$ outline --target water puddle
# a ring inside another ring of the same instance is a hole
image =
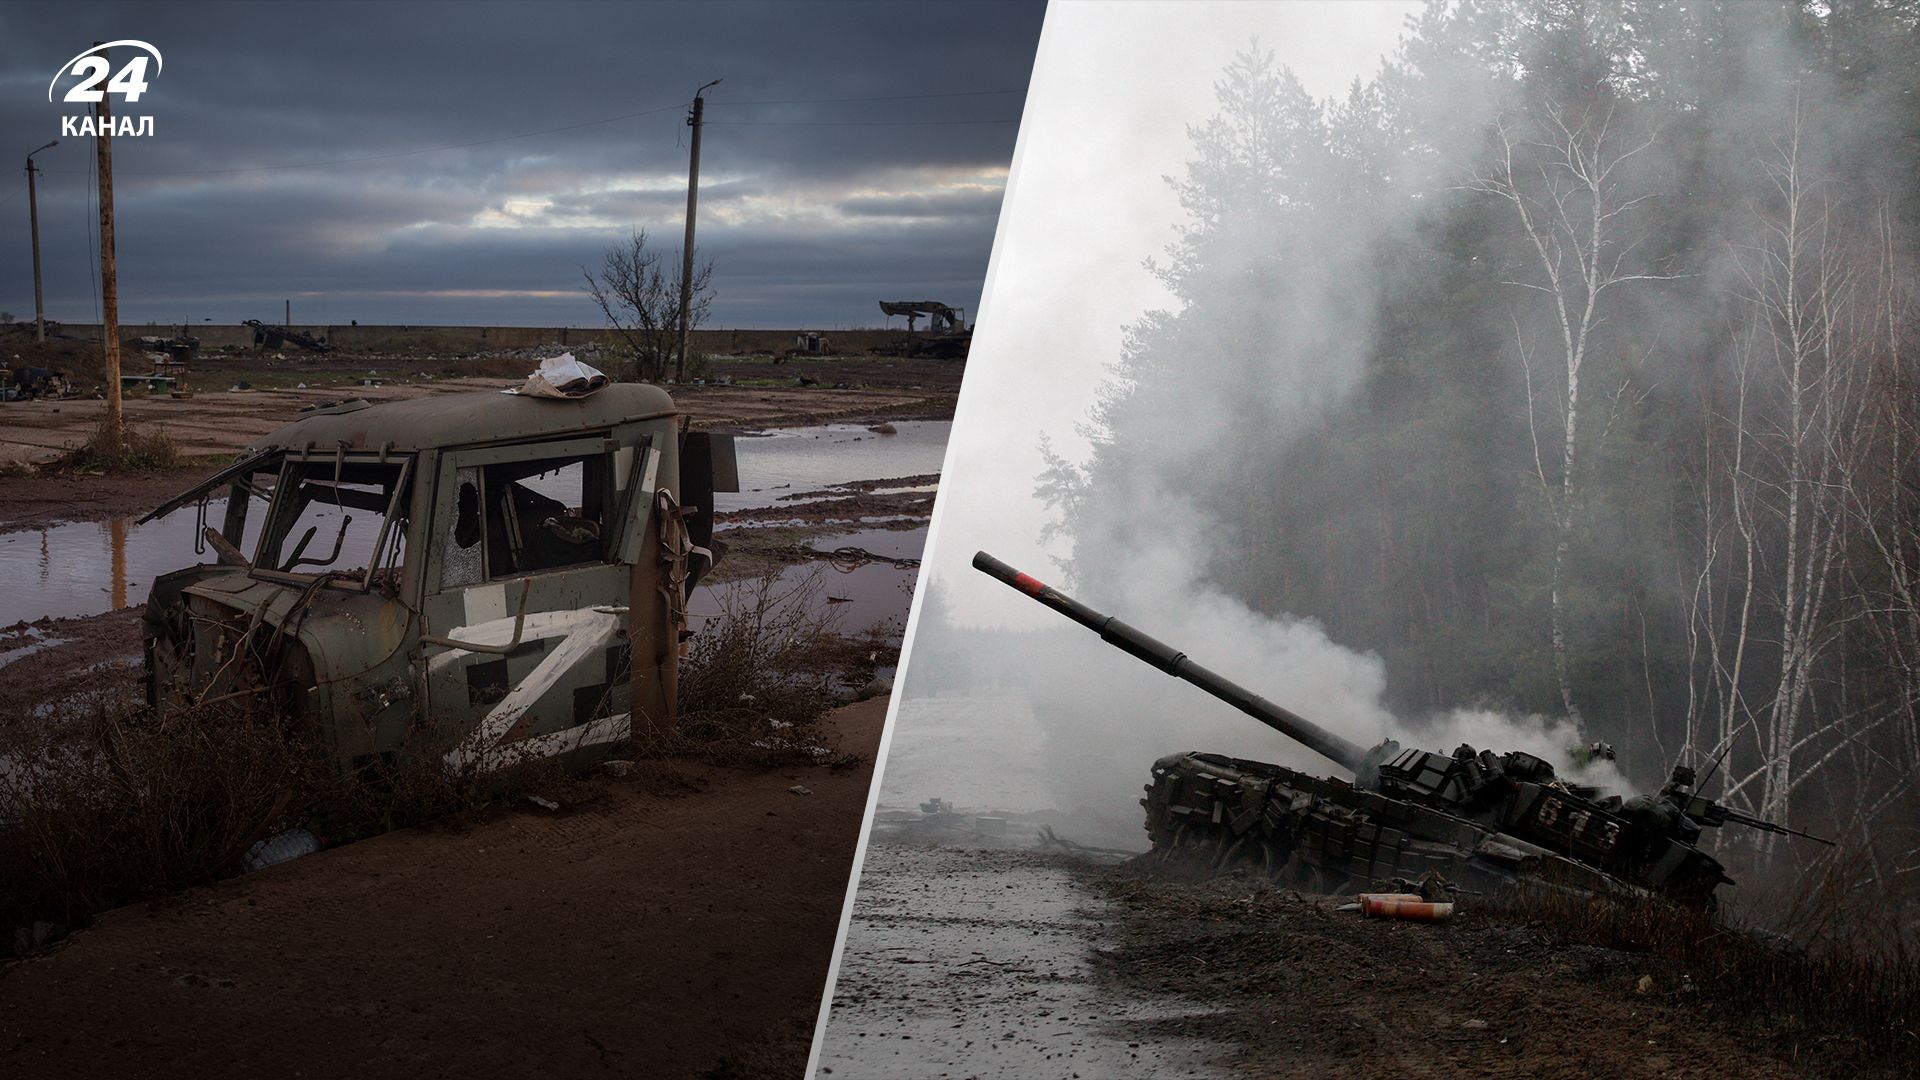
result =
[[[0,640],[0,668],[4,668],[16,661],[65,643],[66,639],[51,636],[39,627],[29,626],[17,634],[10,634]]]
[[[928,532],[924,526],[913,530],[871,530],[816,538],[808,545],[818,552],[827,553],[855,546],[879,558],[871,562],[863,559],[817,560],[784,568],[776,588],[782,590],[801,587],[809,578],[817,576],[821,585],[821,602],[837,616],[837,630],[844,634],[858,634],[878,624],[896,642],[903,636],[918,565],[897,565],[892,560],[918,560]],[[703,620],[720,614],[724,597],[758,585],[751,579],[697,587],[688,608],[697,630]]]
[[[888,479],[937,473],[941,470],[951,421],[912,421],[893,424],[898,433],[884,436],[858,424],[834,424],[775,430],[736,437],[735,444],[741,492],[716,494],[716,509],[723,512],[772,506],[789,496],[855,480]]]
[[[196,514],[189,507],[139,527],[127,516],[104,521],[71,523],[0,534],[0,579],[7,582],[5,605],[0,605],[0,624],[41,619],[89,616],[144,603],[156,576],[200,562],[213,562],[213,554],[195,555]],[[250,517],[244,551],[252,552],[263,515],[256,510]],[[215,522],[225,503],[216,500],[211,513]]]

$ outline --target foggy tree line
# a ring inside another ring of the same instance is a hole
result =
[[[1904,0],[1674,5],[1623,0],[1496,0],[1429,6],[1378,77],[1318,102],[1257,43],[1220,73],[1216,116],[1190,129],[1194,157],[1174,184],[1187,215],[1176,242],[1150,266],[1180,302],[1137,321],[1088,426],[1095,450],[1083,466],[1056,460],[1039,486],[1074,545],[1074,577],[1094,584],[1170,515],[1196,514],[1208,540],[1192,553],[1200,578],[1262,612],[1316,619],[1334,640],[1386,660],[1391,706],[1409,713],[1473,705],[1570,719],[1618,748],[1628,773],[1652,785],[1676,762],[1717,767],[1706,792],[1750,812],[1869,841],[1874,875],[1920,878],[1920,390],[1913,301],[1920,222],[1920,4]]]

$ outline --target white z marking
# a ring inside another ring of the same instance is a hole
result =
[[[502,746],[501,741],[533,705],[555,685],[562,674],[584,660],[600,657],[616,636],[623,620],[620,615],[587,609],[527,613],[521,640],[563,639],[520,683],[509,690],[461,743],[445,756],[451,772],[474,768],[482,771],[627,737],[631,731],[630,713],[623,713]],[[448,636],[482,645],[504,645],[513,638],[514,617],[507,617],[452,630]],[[453,649],[429,658],[429,676],[439,676],[473,654],[471,650]]]

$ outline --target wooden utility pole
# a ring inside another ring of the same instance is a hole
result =
[[[703,127],[704,102],[703,95],[705,90],[719,84],[721,80],[714,80],[697,90],[688,123],[692,130],[682,273],[680,285],[680,314],[679,345],[675,371],[675,382],[680,383],[685,381],[689,346],[694,264],[695,231],[701,135]]]
[[[58,144],[57,138],[29,154],[26,161],[29,190],[30,226],[35,303],[35,342],[45,342],[40,250],[38,240],[36,166],[33,160],[34,155]]]
[[[102,434],[106,444],[102,450],[117,457],[124,447],[121,381],[120,345],[117,306],[117,272],[115,250],[112,172],[110,95],[104,94],[96,107],[101,263],[103,342],[106,382],[106,416]],[[105,50],[101,55],[111,71],[110,58]]]

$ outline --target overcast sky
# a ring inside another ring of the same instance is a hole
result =
[[[1118,2],[1056,1],[1048,11],[997,246],[952,436],[927,561],[951,593],[959,619],[986,625],[1053,626],[1059,619],[1039,606],[1007,599],[1006,590],[968,568],[972,553],[983,548],[1047,581],[1065,545],[1043,546],[1038,537],[1047,514],[1031,493],[1042,463],[1037,447],[1042,433],[1070,460],[1084,459],[1087,447],[1074,428],[1086,418],[1106,368],[1120,357],[1122,327],[1172,299],[1141,266],[1172,242],[1183,212],[1163,176],[1182,175],[1193,152],[1186,130],[1217,112],[1212,86],[1228,62],[1257,38],[1319,98],[1343,95],[1355,78],[1370,78],[1394,49],[1415,2]]]
[[[932,298],[975,309],[1044,9],[1039,2],[984,3],[490,4],[454,3],[0,4],[0,207],[0,310],[32,316],[24,155],[58,134],[67,77],[49,104],[46,86],[61,64],[97,40],[142,39],[159,47],[166,63],[138,104],[115,111],[154,116],[155,136],[114,140],[122,321],[276,319],[290,297],[296,323],[600,324],[599,314],[579,292],[580,268],[636,225],[677,250],[683,225],[688,140],[683,106],[712,78],[702,156],[700,249],[716,261],[714,327],[819,327],[882,325],[876,300]],[[88,232],[91,140],[71,139],[37,156],[47,316],[76,322],[96,318]],[[569,126],[585,127],[426,153],[409,152]],[[378,160],[304,168],[278,167],[395,154]]]

